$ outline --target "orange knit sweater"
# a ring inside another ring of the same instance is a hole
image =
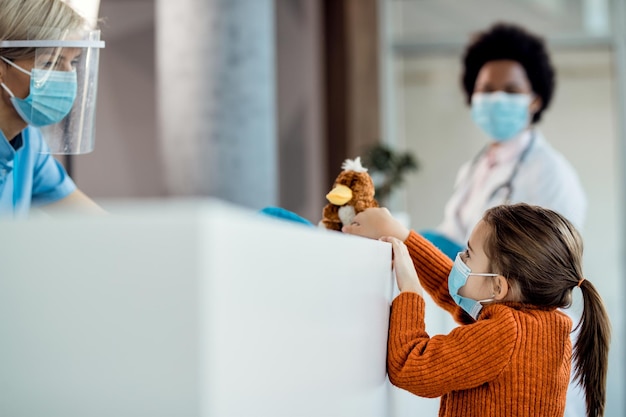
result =
[[[542,416],[563,416],[570,374],[571,344],[569,335],[572,325],[570,318],[556,309],[548,309],[517,303],[497,303],[486,305],[475,322],[455,304],[448,292],[447,278],[453,262],[414,231],[406,241],[423,287],[441,307],[452,313],[462,324],[447,335],[429,336],[425,329],[424,315],[425,307],[424,299],[415,293],[402,293],[393,300],[390,321],[387,366],[390,380],[395,385],[423,397],[441,397],[439,416],[485,417]]]

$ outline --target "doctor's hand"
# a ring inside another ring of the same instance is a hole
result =
[[[374,239],[378,239],[383,236],[391,236],[403,241],[407,239],[410,231],[391,215],[388,209],[379,207],[369,208],[359,213],[353,218],[353,222],[349,225],[344,225],[341,232],[357,235]]]
[[[417,273],[407,248],[403,242],[396,238],[388,236],[380,237],[380,241],[391,243],[393,252],[393,266],[395,273],[398,289],[402,292],[414,292],[423,296],[423,290],[419,281]]]

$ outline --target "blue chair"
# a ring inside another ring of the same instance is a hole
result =
[[[465,247],[460,245],[438,232],[434,230],[423,230],[418,232],[425,238],[431,242],[435,246],[439,249],[451,259],[454,260],[457,254],[465,249]]]
[[[290,211],[283,208],[277,207],[269,206],[260,210],[259,213],[273,217],[293,222],[304,224],[310,226],[315,226],[312,222]]]

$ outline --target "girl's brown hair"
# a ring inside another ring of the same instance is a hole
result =
[[[583,245],[581,236],[571,223],[561,215],[551,210],[536,206],[521,204],[498,206],[488,210],[482,218],[489,228],[484,250],[490,260],[492,270],[506,278],[512,290],[519,294],[520,301],[528,304],[546,307],[566,308],[571,305],[573,288],[580,286],[584,307],[579,326],[580,330],[573,349],[573,356],[576,380],[582,385],[586,396],[587,416],[603,416],[606,398],[606,380],[608,365],[608,353],[610,337],[610,323],[602,300],[594,285],[584,277],[582,270]]]

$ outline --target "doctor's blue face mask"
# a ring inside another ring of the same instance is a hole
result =
[[[474,319],[476,320],[483,307],[481,303],[484,302],[493,301],[493,299],[475,300],[461,296],[458,292],[467,282],[469,275],[493,277],[498,276],[498,274],[488,273],[472,273],[470,268],[465,264],[461,258],[461,253],[458,253],[456,257],[452,268],[449,274],[448,281],[449,292],[455,302]]]
[[[31,126],[40,127],[54,124],[59,122],[67,116],[72,108],[76,97],[77,89],[77,79],[75,71],[62,71],[38,69],[34,68],[29,72],[4,57],[0,57],[5,62],[22,72],[30,76],[30,91],[28,96],[24,99],[15,96],[11,90],[3,83],[0,84],[11,97],[12,104],[21,118]]]
[[[515,94],[498,91],[491,93],[473,93],[471,101],[471,115],[474,122],[478,126],[489,136],[496,141],[502,142],[513,138],[520,134],[529,124],[531,119],[530,111],[531,95],[527,94]]]

